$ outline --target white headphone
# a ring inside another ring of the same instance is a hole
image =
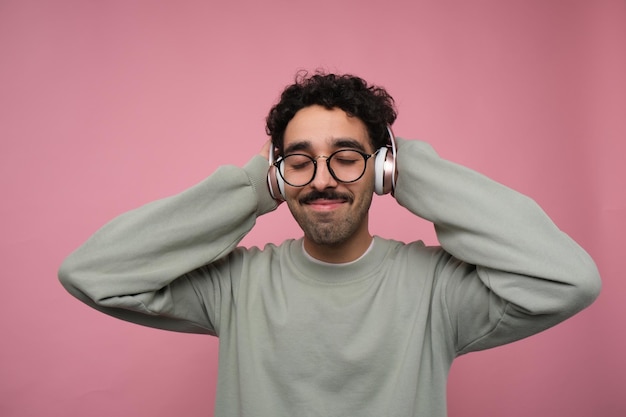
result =
[[[397,151],[395,138],[390,126],[388,124],[387,128],[389,139],[388,144],[378,149],[375,159],[375,182],[374,186],[376,194],[383,195],[394,191],[396,180],[396,159]],[[273,145],[269,152],[268,158],[269,162],[269,168],[267,176],[267,181],[270,194],[276,200],[280,202],[285,201],[285,182],[279,173],[277,173],[277,168],[274,164],[278,149]]]

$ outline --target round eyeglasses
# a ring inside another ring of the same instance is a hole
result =
[[[328,170],[332,177],[336,180],[343,183],[352,183],[357,181],[364,175],[366,168],[367,160],[378,153],[368,154],[355,150],[338,150],[327,156],[320,156],[314,157],[304,154],[290,154],[280,158],[272,164],[276,167],[280,175],[287,184],[296,187],[302,187],[307,185],[312,182],[315,177],[317,169],[317,160],[325,157]]]

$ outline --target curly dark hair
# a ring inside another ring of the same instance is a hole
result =
[[[339,108],[351,116],[359,118],[365,125],[374,149],[378,149],[388,143],[387,125],[391,125],[395,121],[397,114],[394,101],[384,88],[372,85],[368,85],[366,81],[356,76],[348,74],[340,75],[318,71],[311,75],[307,72],[301,71],[296,74],[295,83],[286,87],[282,93],[279,101],[270,111],[266,119],[266,132],[271,138],[274,145],[282,154],[283,148],[284,133],[289,122],[300,109],[313,105],[319,105],[328,109]]]

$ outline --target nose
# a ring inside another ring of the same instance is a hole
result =
[[[334,177],[330,173],[327,161],[328,161],[328,157],[324,156],[317,156],[317,166],[315,175],[312,182],[309,185],[317,190],[323,190],[329,188],[333,188],[337,186],[337,182]]]

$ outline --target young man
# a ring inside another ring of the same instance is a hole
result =
[[[301,77],[283,92],[280,102],[269,112],[267,130],[273,140],[243,168],[223,166],[201,183],[181,193],[122,215],[103,227],[64,262],[58,275],[68,291],[94,308],[122,319],[163,329],[210,334],[221,338],[215,416],[403,416],[442,417],[446,415],[446,379],[453,359],[459,355],[512,342],[555,325],[591,304],[601,285],[595,265],[586,252],[560,230],[532,200],[469,169],[439,158],[427,143],[397,139],[397,152],[388,127],[396,118],[392,98],[383,90],[353,76],[315,74]],[[374,190],[383,193],[391,188],[398,203],[417,215],[434,223],[441,247],[427,247],[419,241],[407,244],[372,236],[368,228],[368,211]],[[305,236],[261,249],[237,247],[258,217],[273,210],[283,198]],[[273,161],[267,185],[268,158]]]

